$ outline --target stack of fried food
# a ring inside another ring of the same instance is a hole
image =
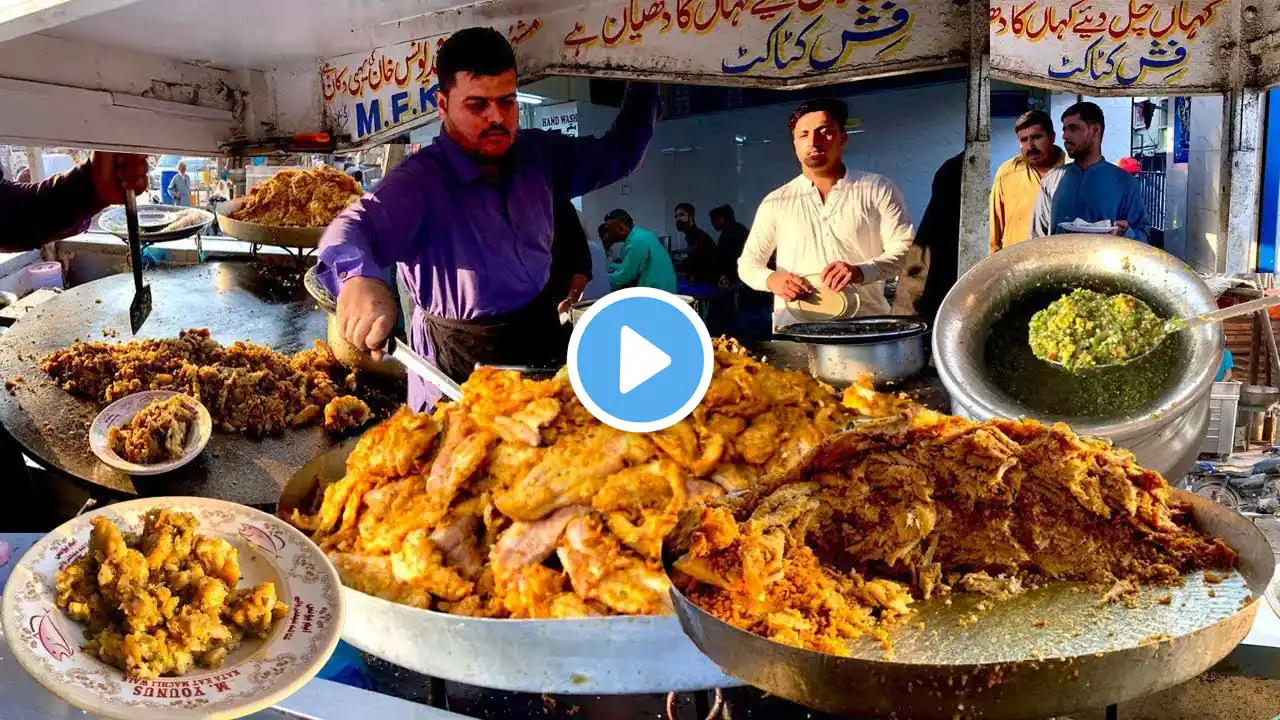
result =
[[[156,507],[146,513],[140,533],[124,532],[105,517],[93,518],[87,554],[56,573],[56,604],[74,620],[85,624],[86,651],[136,680],[181,675],[195,667],[218,668],[229,653],[237,649],[245,637],[265,638],[287,611],[287,606],[278,600],[273,582],[241,588],[237,549],[221,538],[197,534],[194,515]]]
[[[734,626],[789,645],[846,656],[848,639],[871,635],[889,647],[887,628],[909,612],[912,600],[950,591],[949,583],[979,590],[1003,575],[1013,590],[1023,578],[1174,583],[1190,570],[1233,568],[1237,555],[1219,539],[1205,537],[1191,528],[1186,510],[1171,502],[1169,489],[1159,474],[1138,467],[1132,455],[1103,441],[1077,437],[1062,423],[1049,427],[1033,421],[1000,420],[976,423],[906,404],[887,417],[864,421],[825,442],[806,462],[789,473],[767,479],[739,496],[722,498],[685,512],[668,541],[681,556],[675,563],[674,583],[698,606]]]
[[[575,396],[565,371],[547,381],[530,380],[513,371],[479,368],[463,386],[463,401],[439,406],[433,415],[403,412],[366,433],[348,458],[345,478],[328,486],[307,512],[294,511],[292,521],[322,546],[349,587],[396,602],[463,615],[522,618],[668,613],[667,580],[660,561],[661,543],[682,509],[701,500],[746,488],[768,473],[785,471],[858,414],[842,405],[833,390],[803,373],[778,370],[751,358],[733,343],[717,340],[713,378],[705,398],[689,417],[666,430],[649,434],[624,433],[597,422]]]
[[[171,390],[190,395],[204,404],[218,428],[228,432],[243,432],[252,436],[278,435],[287,428],[313,425],[324,419],[326,406],[355,390],[355,380],[322,342],[316,341],[316,348],[288,356],[261,345],[238,342],[225,347],[211,338],[207,328],[182,331],[176,339],[130,341],[125,343],[81,342],[45,357],[40,368],[70,393],[106,404],[143,390]],[[343,412],[332,414],[334,421],[349,425],[352,417],[368,418],[368,407],[349,407],[362,400],[343,400]]]
[[[363,189],[351,176],[330,166],[321,165],[309,170],[288,169],[280,171],[271,178],[250,190],[249,198],[242,207],[230,214],[231,219],[265,225],[284,227],[313,228],[325,227],[340,213],[363,194]]]

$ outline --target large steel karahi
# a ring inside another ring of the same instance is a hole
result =
[[[1192,466],[1208,421],[1208,393],[1224,347],[1221,327],[1215,324],[1191,328],[1165,341],[1171,360],[1158,389],[1150,398],[1119,414],[1080,415],[1036,409],[1014,397],[993,378],[990,336],[1003,317],[1016,311],[1021,303],[1035,294],[1050,299],[1081,285],[1112,292],[1127,292],[1147,302],[1162,317],[1190,317],[1216,308],[1211,290],[1182,261],[1154,247],[1108,235],[1062,235],[1019,244],[992,255],[961,277],[942,304],[934,330],[934,356],[940,377],[951,395],[956,414],[978,419],[1031,416],[1047,421],[1066,421],[1081,435],[1104,437],[1134,452],[1141,465],[1177,478]],[[1058,394],[1069,383],[1107,382],[1108,375],[1074,380],[1064,371],[1050,378],[1049,387]],[[1145,372],[1151,365],[1146,360],[1132,368],[1099,372]]]
[[[889,405],[884,418],[865,420],[828,440],[793,471],[762,481],[742,495],[717,499],[687,510],[668,539],[664,562],[673,579],[672,597],[682,625],[700,649],[733,677],[809,707],[834,713],[921,718],[1037,718],[1095,708],[1156,691],[1190,678],[1222,659],[1248,632],[1275,569],[1270,545],[1247,518],[1195,495],[1170,489],[1157,474],[1134,466],[1131,453],[1030,421],[973,422],[915,407]]]

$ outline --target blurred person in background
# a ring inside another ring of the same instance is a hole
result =
[[[170,181],[167,190],[170,197],[174,205],[181,206],[190,206],[191,181],[186,171],[187,170],[185,162],[180,162],[177,167],[177,171]]]
[[[913,242],[928,251],[928,264],[922,293],[914,302],[915,314],[932,324],[943,300],[958,279],[958,255],[963,163],[964,151],[944,161],[934,175],[931,196]]]
[[[1049,171],[1064,164],[1066,153],[1055,144],[1056,136],[1051,118],[1044,110],[1031,110],[1020,116],[1015,123],[1015,131],[1020,147],[1020,154],[1002,164],[996,173],[990,199],[990,239],[989,252],[993,253],[1029,238],[1031,222],[1043,178]]]
[[[684,234],[688,255],[688,266],[687,273],[691,286],[705,287],[705,294],[709,294],[718,286],[720,276],[716,254],[716,246],[708,233],[697,225],[695,208],[691,203],[684,202],[677,204],[675,210],[675,222],[677,230]]]
[[[723,205],[711,210],[710,217],[712,226],[719,234],[717,241],[717,251],[720,274],[719,284],[723,289],[739,283],[737,264],[750,232],[744,225],[736,220],[735,213],[731,205]]]
[[[662,290],[674,294],[678,291],[676,274],[669,254],[653,232],[636,226],[629,213],[619,208],[608,213],[605,218],[606,233],[610,244],[622,246],[621,260],[610,267],[609,276],[611,290],[633,287],[647,287]]]

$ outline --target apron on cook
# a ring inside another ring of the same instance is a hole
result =
[[[559,367],[565,363],[571,328],[560,323],[557,307],[560,299],[549,283],[535,299],[523,307],[511,312],[465,320],[453,320],[426,314],[427,335],[435,353],[435,364],[446,374],[459,383],[465,382],[477,365],[520,365],[540,367]]]

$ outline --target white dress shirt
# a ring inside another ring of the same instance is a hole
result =
[[[901,193],[889,179],[877,174],[848,170],[845,176],[836,182],[824,203],[816,187],[802,175],[767,195],[759,206],[738,266],[742,281],[755,290],[768,291],[766,282],[772,271],[766,266],[775,249],[777,270],[804,276],[820,273],[831,262],[844,261],[861,269],[865,281],[855,289],[860,299],[859,315],[888,315],[891,309],[884,295],[884,281],[896,275],[900,261],[910,249],[914,233]],[[785,301],[776,295],[773,318],[775,328],[798,320],[785,309]]]

